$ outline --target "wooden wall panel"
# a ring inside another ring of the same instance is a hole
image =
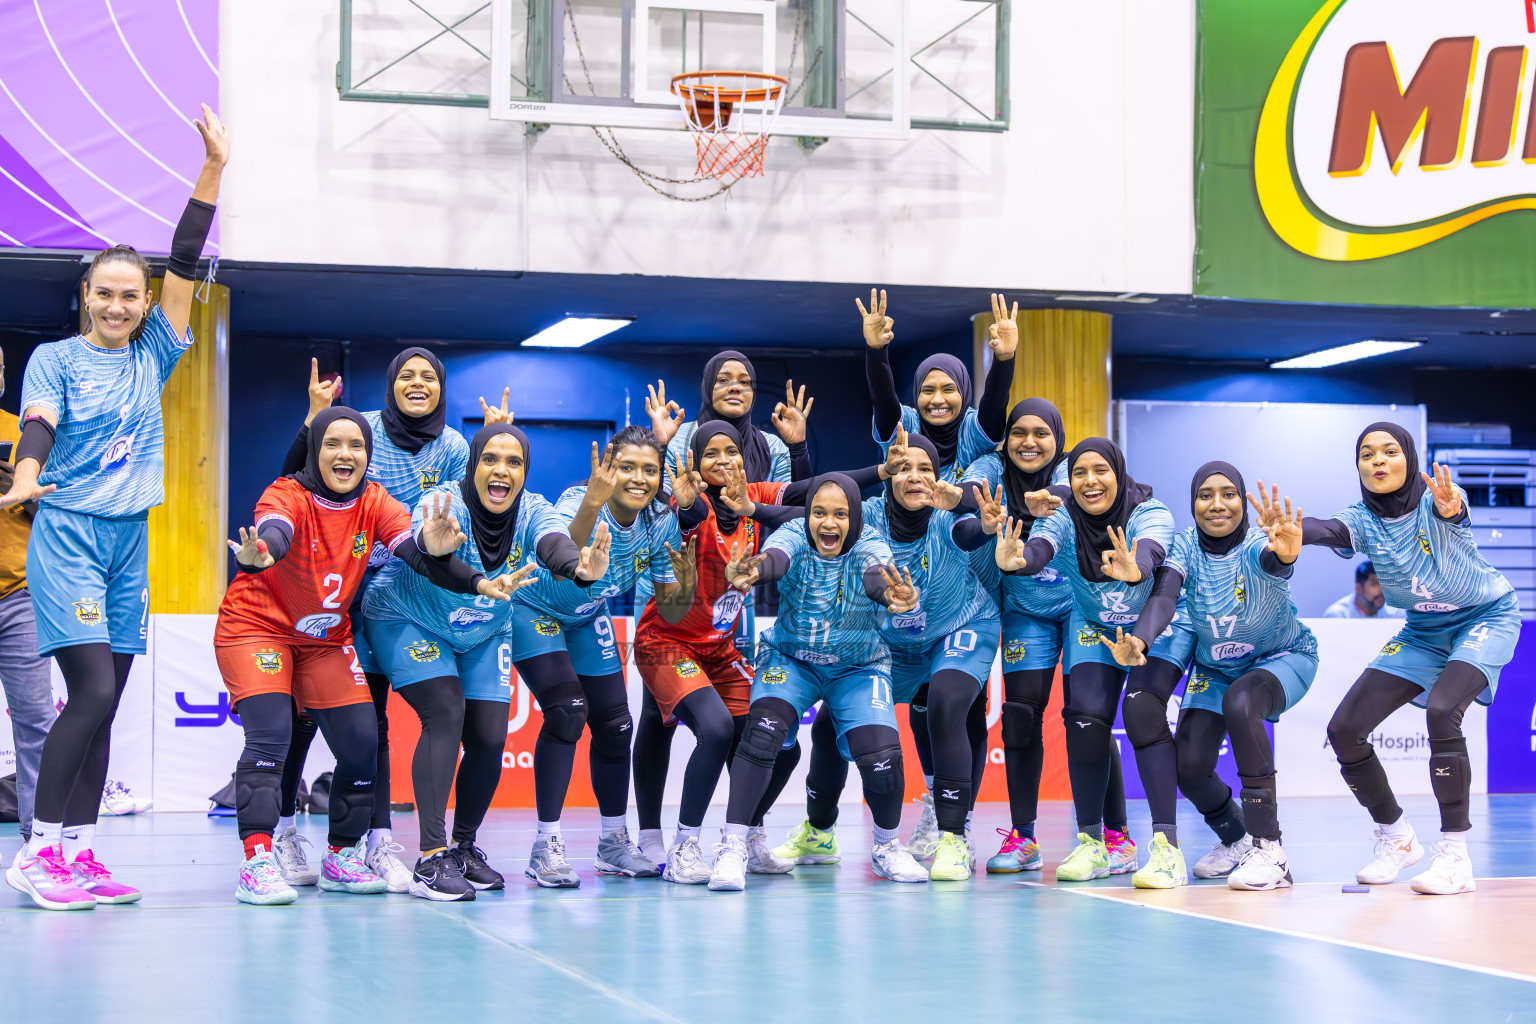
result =
[[[1009,405],[1030,396],[1049,399],[1061,411],[1069,445],[1089,436],[1110,436],[1111,364],[1111,315],[1092,311],[1055,309],[1019,310],[1018,317],[1020,335]],[[983,379],[980,362],[993,318],[990,311],[973,319],[977,350],[977,380]]]

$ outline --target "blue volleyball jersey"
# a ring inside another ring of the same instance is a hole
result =
[[[92,344],[80,335],[37,347],[24,371],[20,408],[47,407],[57,414],[55,443],[38,481],[58,488],[39,500],[42,505],[90,515],[115,518],[140,516],[164,501],[164,435],[161,394],[181,355],[194,344],[190,328],[178,339],[162,309],[157,305],[147,317],[140,335],[122,349],[105,349]]]
[[[1128,626],[1135,622],[1152,589],[1151,573],[1134,586],[1117,580],[1092,581],[1083,577],[1077,562],[1075,530],[1070,514],[1064,508],[1045,518],[1036,521],[1031,536],[1050,540],[1058,552],[1049,565],[1056,565],[1064,559],[1076,609],[1089,624],[1101,626]],[[1167,552],[1172,545],[1175,520],[1166,506],[1154,499],[1149,499],[1133,509],[1126,526],[1127,544],[1134,540],[1158,542]]]
[[[983,589],[970,565],[969,554],[954,543],[950,530],[959,517],[952,511],[933,509],[925,536],[903,544],[890,538],[885,496],[862,502],[865,526],[876,530],[887,543],[895,565],[908,571],[919,590],[920,607],[907,615],[887,614],[881,632],[889,646],[924,647],[943,637],[978,620],[997,619],[998,608]]]
[[[363,598],[363,612],[369,618],[406,619],[450,641],[454,651],[467,652],[505,629],[510,615],[510,603],[476,595],[455,593],[438,587],[398,559],[392,558],[376,575]],[[536,558],[538,540],[549,534],[565,534],[568,525],[541,494],[524,493],[519,504],[513,539],[508,555],[501,564],[485,567],[473,535],[472,519],[456,483],[438,487],[424,494],[412,513],[412,534],[418,537],[435,494],[454,497],[451,510],[466,538],[455,554],[475,571],[494,579]],[[548,569],[535,574],[547,575]]]
[[[1004,575],[995,564],[995,540],[970,553],[972,565],[982,585],[1004,610],[1040,617],[1057,617],[1071,606],[1072,596],[1067,573],[1076,569],[1075,559],[1069,567],[1060,551],[1044,569],[1032,576]],[[973,462],[962,477],[962,481],[978,481],[995,490],[1002,479],[1002,452],[992,451]],[[1067,463],[1064,459],[1052,474],[1051,485],[1064,485],[1068,483]],[[1006,493],[1002,499],[1006,507]]]
[[[819,554],[806,534],[804,520],[793,521],[774,531],[763,548],[783,550],[790,558],[789,570],[778,580],[779,610],[775,623],[762,632],[761,641],[783,655],[814,665],[849,665],[887,663],[890,654],[881,634],[882,617],[890,614],[864,592],[863,569],[872,564],[893,565],[893,556],[884,538],[866,524],[851,550],[833,559]]]
[[[787,444],[774,432],[762,431],[772,458],[771,470],[765,481],[748,481],[753,482],[791,482],[791,457]],[[675,468],[676,460],[680,453],[686,466],[687,454],[699,424],[695,420],[689,420],[680,425],[677,432],[667,446],[667,463]]]
[[[997,441],[986,436],[979,423],[977,411],[968,407],[963,414],[955,457],[953,461],[938,468],[940,478],[955,484],[961,479],[966,469],[977,459],[996,448]],[[903,404],[901,418],[902,428],[909,434],[924,434],[924,424],[917,409]],[[879,437],[878,428],[872,428],[872,436],[880,446],[883,458],[895,436],[894,429],[890,437]]]
[[[617,523],[605,503],[596,522],[607,524],[611,537],[609,566],[603,577],[584,588],[569,580],[558,580],[545,572],[539,581],[518,591],[512,600],[549,615],[565,626],[583,625],[605,610],[606,599],[629,590],[639,578],[648,578],[653,584],[677,582],[667,550],[668,543],[675,551],[682,548],[681,534],[675,514],[654,503],[626,528]],[[567,489],[554,504],[554,510],[566,527],[580,509],[587,488],[580,486]]]
[[[1379,517],[1360,501],[1333,516],[1348,527],[1354,550],[1371,559],[1389,606],[1427,613],[1445,613],[1492,602],[1513,591],[1511,583],[1478,552],[1470,525],[1448,523],[1437,515],[1432,492],[1427,487],[1417,507],[1407,515],[1390,521]],[[1467,503],[1467,495],[1458,488],[1464,507]]]
[[[1299,622],[1287,579],[1274,577],[1262,568],[1261,557],[1269,542],[1266,534],[1254,526],[1237,548],[1223,556],[1212,555],[1201,549],[1195,527],[1178,534],[1163,564],[1184,576],[1182,595],[1189,623],[1196,633],[1196,662],[1232,677],[1248,670],[1263,659],[1286,651],[1316,656],[1318,644],[1309,629]]]

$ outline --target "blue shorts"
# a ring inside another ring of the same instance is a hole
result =
[[[1017,611],[1003,610],[1001,618],[1001,644],[1003,672],[1053,669],[1061,658],[1068,634],[1071,611],[1070,605],[1054,617],[1041,617]]]
[[[356,658],[363,672],[373,674],[387,674],[386,668],[373,653],[371,644],[367,637],[367,621],[362,609],[363,596],[380,569],[373,567],[366,569],[363,580],[357,591],[348,613],[353,633],[353,642]]]
[[[899,704],[910,703],[917,691],[941,670],[956,670],[966,673],[977,681],[978,690],[987,683],[998,648],[1001,626],[999,618],[991,618],[971,622],[965,627],[923,646],[901,647],[891,643],[891,677],[895,702]]]
[[[1510,592],[1495,601],[1448,613],[1407,612],[1406,624],[1372,661],[1368,667],[1410,681],[1424,690],[1413,702],[1421,707],[1426,705],[1429,693],[1448,661],[1462,661],[1478,667],[1488,679],[1488,687],[1477,698],[1478,703],[1486,705],[1492,703],[1502,667],[1511,660],[1520,634],[1521,620],[1517,596]]]
[[[1074,611],[1069,626],[1065,669],[1068,673],[1075,665],[1090,662],[1119,667],[1109,647],[1100,640],[1100,636],[1112,641],[1115,635],[1114,628],[1090,624]],[[1154,642],[1147,655],[1171,662],[1182,668],[1188,664],[1195,650],[1197,637],[1181,607],[1173,621]]]
[[[147,617],[149,604],[147,518],[105,518],[42,505],[34,518],[27,550],[27,582],[35,607],[39,656],[60,648],[91,643],[109,643],[113,652],[140,655],[147,651]]]
[[[1284,690],[1286,701],[1282,712],[1291,708],[1306,694],[1314,680],[1318,666],[1317,655],[1285,651],[1267,656],[1241,669],[1225,668],[1207,665],[1198,661],[1192,666],[1181,708],[1206,710],[1221,714],[1225,694],[1233,681],[1249,671],[1263,670],[1275,675]],[[1278,721],[1280,711],[1267,718],[1272,722]]]
[[[624,660],[619,653],[612,621],[606,609],[584,624],[568,626],[549,614],[531,606],[514,603],[511,610],[510,621],[514,661],[523,661],[539,655],[562,651],[568,652],[576,675],[590,677],[622,673]]]
[[[395,619],[368,619],[365,626],[386,676],[395,690],[431,678],[453,675],[459,679],[466,699],[511,703],[510,682],[512,639],[507,633],[494,635],[467,651],[457,652],[447,639],[410,621]]]
[[[845,738],[848,731],[861,726],[880,725],[897,729],[889,662],[854,665],[845,664],[818,666],[791,657],[766,644],[760,644],[751,696],[753,702],[766,697],[774,697],[789,703],[800,718],[816,702],[823,700],[836,726],[839,750],[846,759],[848,755]],[[796,738],[793,731],[786,746],[792,746]]]

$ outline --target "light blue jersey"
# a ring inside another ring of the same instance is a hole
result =
[[[1004,612],[1053,619],[1063,616],[1071,606],[1072,596],[1067,573],[1076,571],[1075,555],[1069,566],[1060,550],[1046,567],[1033,576],[1003,575],[995,563],[995,540],[971,553],[972,564],[983,586],[995,598]],[[972,462],[961,481],[979,481],[995,489],[1002,479],[1002,453],[993,451]],[[1051,485],[1066,485],[1068,481],[1067,461],[1063,460],[1052,474]]]
[[[886,616],[881,631],[888,646],[923,647],[977,621],[998,620],[998,609],[983,589],[970,565],[969,554],[953,541],[950,530],[959,517],[952,511],[932,509],[925,536],[902,544],[891,539],[886,512],[887,497],[880,497],[862,502],[865,527],[875,529],[888,544],[895,566],[909,571],[920,595],[920,608],[908,614]]]
[[[367,478],[381,484],[389,495],[408,509],[414,509],[424,494],[442,485],[458,484],[467,472],[469,445],[460,432],[446,425],[439,435],[413,454],[397,446],[389,437],[385,429],[380,411],[363,412],[372,432],[373,450],[366,473]],[[391,562],[390,552],[377,543],[370,555],[370,566],[376,568]],[[459,498],[456,488],[452,492],[457,506]]]
[[[1111,579],[1100,582],[1088,580],[1082,575],[1077,560],[1075,527],[1067,510],[1063,508],[1047,517],[1037,520],[1030,537],[1048,539],[1055,547],[1056,555],[1049,564],[1055,565],[1064,558],[1067,578],[1071,587],[1076,611],[1088,624],[1100,626],[1129,626],[1135,622],[1152,589],[1151,573],[1134,585]],[[1174,535],[1174,519],[1167,507],[1155,499],[1149,499],[1134,507],[1126,526],[1127,544],[1135,540],[1160,543],[1165,552],[1171,547]]]
[[[791,457],[787,444],[774,432],[762,431],[772,458],[771,468],[766,481],[749,481],[754,482],[790,482],[792,478],[791,471]],[[667,463],[675,468],[676,459],[680,453],[686,463],[692,440],[698,428],[698,421],[690,420],[681,424],[667,447]]]
[[[1510,582],[1478,552],[1470,525],[1448,523],[1437,515],[1432,492],[1427,487],[1416,509],[1406,516],[1389,520],[1378,517],[1362,502],[1353,504],[1333,517],[1348,526],[1354,550],[1372,560],[1388,605],[1411,611],[1441,614],[1491,603],[1514,591]],[[1468,497],[1458,488],[1464,507]]]
[[[967,408],[963,414],[955,457],[953,461],[938,468],[940,478],[955,484],[961,479],[966,469],[978,458],[995,449],[997,441],[987,437],[980,425],[976,409]],[[924,424],[917,410],[909,405],[902,405],[901,426],[908,434],[924,434]],[[872,427],[872,437],[881,446],[882,458],[895,438],[895,431],[885,438],[879,437],[878,428]]]
[[[362,606],[366,618],[406,619],[447,640],[456,652],[466,652],[505,629],[510,615],[510,603],[475,595],[454,593],[438,587],[398,559],[391,558],[368,587]],[[512,547],[503,563],[489,567],[484,566],[473,533],[472,521],[457,484],[447,484],[426,493],[412,512],[412,535],[419,535],[434,495],[453,496],[451,510],[466,538],[455,554],[473,570],[492,580],[534,559],[538,540],[549,534],[565,534],[568,525],[541,494],[523,493],[519,504]]]
[[[676,515],[655,504],[640,513],[629,527],[620,526],[605,503],[597,519],[597,523],[606,523],[611,534],[609,566],[604,576],[584,589],[571,580],[558,580],[544,572],[538,582],[523,588],[514,595],[514,602],[553,618],[556,622],[568,627],[588,623],[606,609],[606,599],[629,590],[639,577],[647,577],[654,583],[675,583],[676,579],[667,550],[668,543],[677,551],[683,546]],[[587,488],[580,486],[567,489],[554,504],[554,511],[567,527],[580,508]]]
[[[121,349],[105,349],[92,344],[80,335],[39,346],[28,361],[24,375],[20,408],[47,407],[57,414],[55,443],[38,482],[57,485],[57,490],[39,500],[43,506],[107,518],[139,517],[164,501],[164,432],[160,394],[182,354],[194,344],[190,328],[178,339],[162,309],[157,305],[146,319],[140,336]]]
[[[1196,634],[1196,662],[1234,678],[1276,653],[1292,652],[1315,657],[1318,649],[1314,635],[1297,619],[1297,610],[1290,593],[1288,580],[1272,576],[1261,567],[1261,557],[1269,542],[1266,534],[1252,527],[1240,545],[1225,556],[1214,556],[1201,549],[1195,527],[1178,534],[1163,565],[1184,576],[1183,597],[1190,624]]]
[[[889,663],[889,651],[881,636],[882,620],[890,614],[866,594],[863,581],[864,568],[876,564],[893,565],[893,556],[886,540],[867,524],[849,552],[832,559],[819,554],[806,534],[804,520],[795,520],[778,528],[762,548],[783,550],[790,558],[790,567],[778,583],[780,604],[776,622],[762,633],[762,643],[793,659],[820,666]]]

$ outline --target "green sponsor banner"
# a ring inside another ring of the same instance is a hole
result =
[[[1536,9],[1522,0],[1201,0],[1197,64],[1196,247],[1194,289],[1197,295],[1324,303],[1504,307],[1536,307],[1536,62]]]

